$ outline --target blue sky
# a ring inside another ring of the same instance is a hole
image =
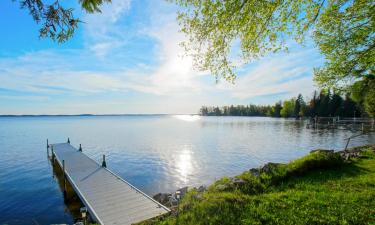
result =
[[[72,114],[91,113],[96,114],[121,113],[197,113],[201,105],[253,104],[268,104],[294,96],[300,93],[309,97],[314,89],[312,78],[313,68],[322,64],[322,57],[309,41],[303,46],[291,42],[289,53],[270,54],[259,60],[239,68],[239,75],[234,85],[223,81],[215,82],[215,78],[207,72],[199,72],[194,69],[191,58],[185,56],[179,44],[186,37],[178,32],[179,28],[176,22],[176,6],[166,1],[118,0],[104,6],[102,14],[89,15],[81,12],[79,5],[73,5],[75,12],[85,23],[81,25],[73,38],[64,44],[55,43],[47,39],[38,39],[38,27],[25,10],[20,10],[17,2],[8,0],[0,2],[0,24],[1,28],[0,43],[0,114]]]

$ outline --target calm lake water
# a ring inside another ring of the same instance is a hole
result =
[[[72,223],[78,211],[66,205],[57,180],[53,174],[53,169],[46,156],[46,137],[53,143],[65,142],[69,136],[72,144],[77,147],[82,144],[84,153],[100,162],[102,154],[106,154],[108,167],[148,194],[172,191],[184,186],[197,186],[210,183],[222,176],[233,176],[253,167],[257,167],[267,162],[286,162],[304,155],[313,149],[321,148],[330,149],[342,149],[345,145],[345,138],[354,134],[350,131],[338,130],[320,130],[306,129],[306,122],[302,121],[270,118],[242,117],[159,116],[78,116],[74,117],[0,117],[0,224],[33,224]],[[366,135],[356,138],[351,142],[350,146],[375,143],[375,137]]]

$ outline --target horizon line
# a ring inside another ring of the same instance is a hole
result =
[[[159,116],[178,115],[200,115],[197,113],[185,113],[187,114],[181,113],[127,113],[123,114],[0,114],[0,117],[44,117],[63,116]]]

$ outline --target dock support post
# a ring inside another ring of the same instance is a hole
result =
[[[66,182],[65,167],[65,160],[62,160],[62,165],[63,169],[62,167],[63,173],[63,187],[64,199],[66,196]]]
[[[51,147],[51,151],[52,163],[55,163],[55,156],[53,148],[53,144]]]
[[[47,159],[49,156],[49,147],[48,138],[47,141]]]
[[[105,155],[103,153],[103,156],[102,167],[105,167],[106,169],[107,164],[106,166]]]
[[[364,130],[364,123],[362,123],[362,133]]]
[[[70,144],[70,140],[68,136],[68,138],[67,143]]]
[[[82,152],[82,147],[80,143],[79,147],[79,151]]]

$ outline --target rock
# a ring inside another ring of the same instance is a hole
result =
[[[206,191],[206,187],[202,185],[196,190],[200,193]]]
[[[362,150],[359,148],[351,148],[353,149],[349,149],[336,152],[339,153],[342,159],[347,160],[345,161],[349,160],[349,159],[354,157],[355,158],[360,157],[361,155]]]
[[[154,199],[162,204],[165,204],[169,203],[170,197],[173,196],[169,193],[159,193],[153,196]]]
[[[256,177],[258,177],[260,174],[260,170],[256,168],[253,168],[249,170],[250,174],[251,174]]]
[[[310,153],[316,153],[314,152],[323,153],[334,153],[334,150],[327,150],[321,149],[318,149],[310,151]]]
[[[238,178],[234,178],[233,180],[232,178],[232,184],[234,184],[236,186],[241,186],[247,183],[243,180]]]
[[[262,173],[269,173],[276,168],[281,165],[284,165],[280,163],[273,163],[271,162],[266,164],[260,169],[261,174]]]
[[[178,191],[183,195],[187,193],[188,189],[187,185],[186,187],[181,188],[176,191],[177,192]]]
[[[181,188],[177,190],[176,191],[174,195],[175,195],[175,198],[179,200],[183,198],[187,192],[188,191],[188,187],[187,186],[182,188]]]

